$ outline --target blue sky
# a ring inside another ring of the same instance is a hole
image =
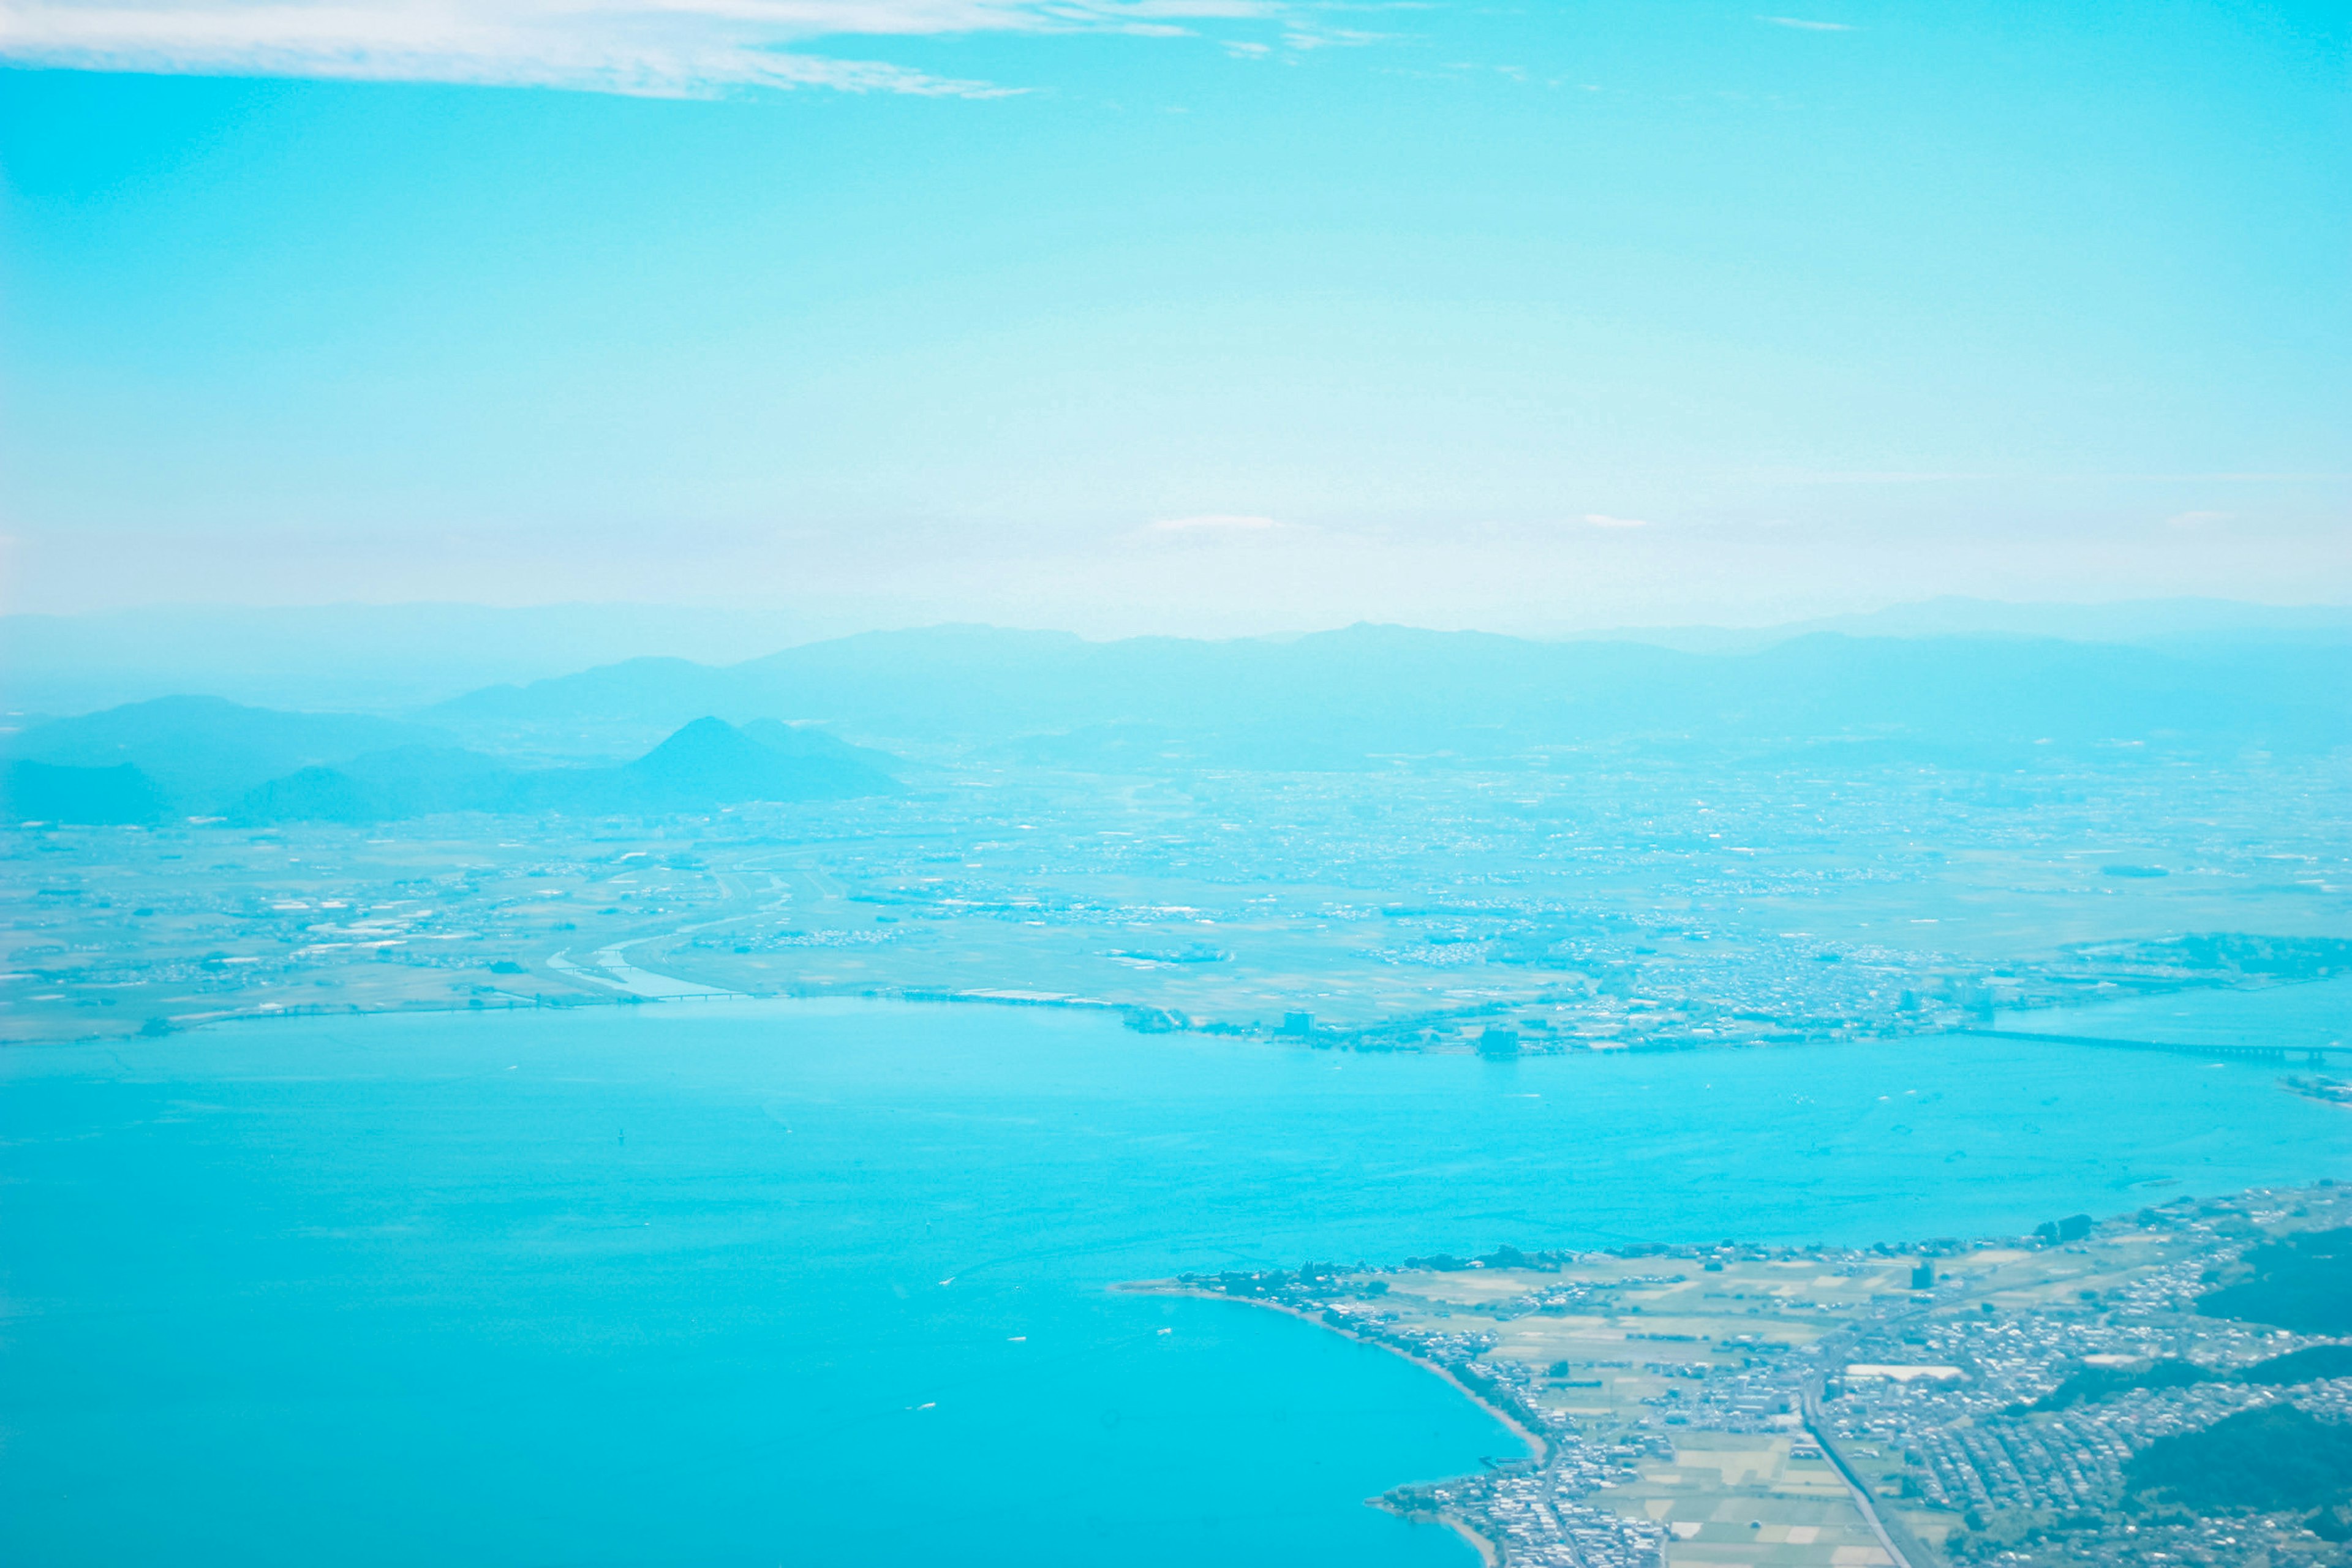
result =
[[[2287,602],[2352,599],[2352,59],[2342,6],[1851,5],[1780,16],[1707,5],[1034,5],[1008,0],[817,0],[635,12],[606,5],[254,7],[191,3],[0,10],[0,267],[8,608],[407,598],[820,604],[879,622],[959,616],[1110,630],[1252,630],[1373,617],[1508,629],[1819,613],[1949,592],[2063,600],[2202,592]]]

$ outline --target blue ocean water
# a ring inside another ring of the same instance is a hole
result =
[[[1364,1496],[1516,1451],[1499,1426],[1409,1363],[1275,1315],[1220,1303],[1111,1293],[1113,1280],[1219,1267],[1636,1239],[1883,1239],[2024,1229],[2058,1214],[2114,1212],[2168,1194],[2352,1174],[2352,1130],[2341,1110],[2281,1093],[2269,1068],[1976,1038],[1762,1051],[1524,1059],[1355,1056],[1125,1031],[1097,1016],[1044,1011],[802,1003],[262,1023],[133,1045],[15,1048],[0,1055],[0,1559],[12,1563],[1202,1563],[1466,1564],[1459,1541],[1361,1508]]]

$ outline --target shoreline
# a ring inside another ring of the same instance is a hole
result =
[[[1383,1498],[1367,1499],[1367,1506],[1412,1523],[1435,1522],[1452,1531],[1464,1539],[1477,1552],[1483,1568],[1503,1568],[1503,1560],[1499,1549],[1494,1542],[1457,1517],[1444,1513],[1425,1513],[1419,1510],[1399,1509],[1391,1505]]]
[[[263,1003],[158,1016],[147,1021],[161,1027],[49,1034],[42,1030],[0,1039],[0,1046],[102,1043],[187,1033],[216,1026],[277,1018],[506,1013],[690,1003],[750,1003],[835,1000],[922,1005],[1014,1006],[1116,1016],[1137,1032],[1203,1035],[1343,1049],[1373,1049],[1402,1055],[1462,1055],[1472,1048],[1459,1045],[1356,1047],[1339,1033],[1326,1041],[1294,1037],[1256,1021],[1244,1024],[1200,1019],[1147,1002],[1005,987],[950,987],[798,982],[772,990],[694,989],[694,983],[650,970],[641,974],[679,989],[647,992],[574,964],[562,964],[557,978],[598,989],[524,994],[509,990],[465,998],[406,997],[374,1003]],[[2299,1055],[2315,1069],[2342,1067],[2333,1058],[2352,1048],[2337,1042],[2283,1046],[2145,1041],[1959,1024],[1873,1034],[1806,1032],[1778,1038],[1736,1041],[1650,1038],[1576,1048],[1558,1046],[1522,1054],[1540,1058],[1608,1057],[1727,1050],[1770,1050],[1809,1046],[1868,1046],[1933,1040],[1970,1040],[2103,1048],[2216,1058],[2252,1066],[2293,1065]],[[2191,984],[2148,994],[2211,991],[2252,993],[2336,983],[2347,977],[2323,974],[2242,985]],[[2305,1099],[2345,1106],[2349,1102],[2282,1081],[2282,1089]],[[601,953],[683,933],[661,932],[605,945]],[[2018,1014],[2069,1010],[2062,1006],[2017,1009]]]
[[[1121,1293],[1187,1297],[1264,1309],[1287,1316],[1360,1344],[1387,1352],[1439,1378],[1525,1443],[1531,1451],[1526,1458],[1540,1467],[1551,1457],[1549,1440],[1464,1382],[1446,1366],[1383,1340],[1372,1339],[1286,1304],[1200,1289],[1171,1280],[1145,1280],[1113,1284],[1109,1289]],[[1384,1496],[1367,1499],[1366,1505],[1413,1522],[1434,1521],[1459,1533],[1478,1553],[1484,1568],[1500,1568],[1503,1559],[1498,1544],[1459,1518],[1444,1511],[1428,1512],[1395,1508]]]
[[[0,1039],[0,1048],[19,1045],[76,1045],[148,1040],[194,1033],[219,1026],[283,1019],[351,1019],[431,1015],[489,1016],[502,1014],[641,1007],[683,1004],[833,1002],[1020,1006],[1118,1015],[1151,1010],[1099,999],[1045,994],[982,990],[926,993],[805,987],[763,993],[713,990],[648,994],[626,990],[611,982],[596,980],[607,992],[509,994],[494,998],[409,998],[377,1004],[321,1003],[268,1004],[168,1016],[163,1030],[126,1030]]]

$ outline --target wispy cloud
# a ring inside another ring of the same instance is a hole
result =
[[[1752,470],[1751,477],[1763,482],[1809,485],[1970,483],[2200,483],[2221,482],[2257,483],[2333,483],[2352,479],[2352,473],[2324,471],[2287,472],[2246,471],[2177,473],[1980,471],[1829,471],[1801,469]]]
[[[1189,23],[1274,16],[1274,0],[0,0],[0,61],[72,68],[189,74],[241,74],[551,87],[655,96],[705,96],[745,86],[984,97],[1018,89],[884,63],[795,50],[815,40],[1012,32],[1120,32],[1148,36],[1187,35]]]
[[[1255,532],[1275,530],[1282,525],[1274,518],[1253,514],[1202,514],[1158,521],[1150,524],[1147,531],[1157,533],[1224,532]]]
[[[1364,47],[1390,41],[1391,35],[1341,28],[1311,28],[1302,26],[1294,26],[1284,35],[1283,45],[1291,50],[1303,51],[1331,47]]]
[[[1621,530],[1645,528],[1652,525],[1648,520],[1624,518],[1594,512],[1584,514],[1583,521],[1586,524],[1599,528]]]
[[[2230,520],[2233,514],[2218,510],[2188,510],[2168,517],[2166,521],[2170,528],[2184,531],[2194,531]]]
[[[1803,30],[1827,32],[1842,32],[1856,30],[1853,25],[1829,21],[1779,16],[1759,16],[1756,19],[1770,25]]]

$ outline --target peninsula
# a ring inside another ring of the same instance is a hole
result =
[[[1209,1296],[1280,1310],[1407,1356],[1459,1387],[1524,1440],[1525,1454],[1491,1460],[1486,1473],[1398,1488],[1372,1506],[1456,1528],[1489,1563],[1616,1568],[1743,1563],[1777,1568],[1957,1568],[1960,1564],[2264,1563],[2323,1568],[2352,1560],[2352,1186],[2318,1185],[2172,1202],[2099,1222],[2083,1215],[2053,1218],[2032,1235],[1852,1248],[1710,1245],[1411,1258],[1392,1268],[1321,1266],[1141,1282],[1124,1289]]]

